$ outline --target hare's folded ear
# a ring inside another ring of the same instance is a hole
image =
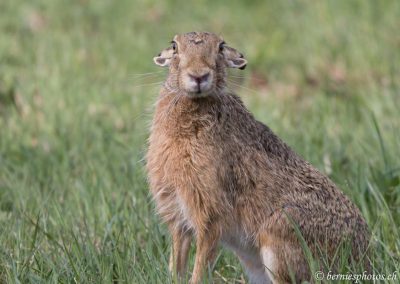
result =
[[[168,67],[170,64],[174,52],[172,48],[169,48],[165,49],[157,56],[153,58],[153,62],[154,61],[156,65],[163,67]]]
[[[241,70],[244,70],[246,68],[247,64],[247,60],[246,60],[243,58],[236,58],[238,59],[233,59],[228,61],[228,66],[232,68],[237,68]]]
[[[223,52],[227,67],[236,68],[240,69],[241,70],[245,69],[246,65],[247,65],[247,61],[242,54],[235,49],[225,45],[223,49]]]

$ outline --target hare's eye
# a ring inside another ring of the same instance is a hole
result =
[[[224,48],[225,42],[221,42],[219,45],[219,52],[222,52]]]
[[[177,45],[175,41],[173,41],[171,42],[173,51],[175,51],[176,53],[177,49]]]

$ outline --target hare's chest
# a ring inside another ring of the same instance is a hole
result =
[[[153,139],[150,144],[149,152],[151,152],[152,160],[152,168],[156,169],[158,176],[175,188],[189,189],[200,185],[202,180],[208,179],[215,171],[215,164],[218,160],[215,154],[215,149],[200,139],[191,136],[186,138],[165,135],[157,139]]]
[[[203,163],[197,160],[201,155],[189,140],[182,140],[158,136],[158,139],[150,138],[149,150],[147,157],[147,166],[151,192],[156,204],[158,213],[167,223],[171,223],[182,228],[190,229],[193,228],[191,218],[192,212],[191,208],[193,207],[190,201],[193,199],[193,193],[200,190],[204,176],[203,170],[204,168]]]
[[[191,219],[189,210],[185,201],[179,193],[177,189],[166,184],[163,186],[159,187],[153,190],[153,197],[155,201],[156,205],[156,209],[161,218],[167,223],[177,228],[184,229],[185,231],[191,230],[193,227]]]

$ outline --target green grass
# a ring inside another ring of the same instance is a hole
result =
[[[29,1],[1,0],[0,5],[0,283],[165,283],[173,281],[168,274],[169,234],[154,213],[143,168],[149,122],[159,85],[166,73],[152,65],[152,57],[167,45],[175,33],[197,30],[207,30],[222,34],[227,41],[244,53],[249,61],[248,68],[242,72],[232,72],[231,85],[258,119],[266,123],[301,155],[332,178],[362,211],[373,233],[376,250],[373,255],[374,272],[389,274],[400,270],[400,41],[398,30],[400,23],[400,2],[364,0],[346,1],[218,1],[204,0],[189,4],[185,1],[92,1],[88,0],[60,1],[41,0]],[[230,252],[222,251],[214,272],[207,277],[218,283],[244,282],[243,270]],[[144,76],[136,75],[148,72],[160,72]]]

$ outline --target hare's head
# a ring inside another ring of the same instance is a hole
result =
[[[211,94],[215,94],[218,89],[225,86],[225,68],[229,67],[234,68],[244,69],[247,63],[242,54],[233,48],[227,46],[223,39],[215,34],[204,32],[191,32],[189,33],[176,35],[171,43],[171,46],[165,49],[156,57],[154,57],[154,62],[158,65],[164,67],[169,67],[169,82],[175,90],[182,91],[191,97],[203,97]]]

